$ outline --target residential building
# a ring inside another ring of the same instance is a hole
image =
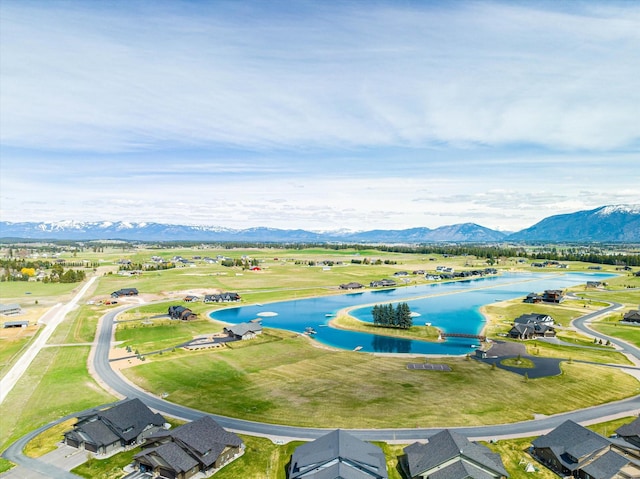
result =
[[[135,469],[143,473],[151,473],[156,477],[175,479],[186,479],[200,474],[207,478],[244,453],[245,446],[242,440],[234,433],[227,431],[209,416],[203,416],[199,419],[181,426],[173,430],[159,431],[148,438],[142,446],[142,451],[134,456],[133,465]]]
[[[141,443],[148,436],[164,427],[166,422],[163,416],[153,412],[140,400],[135,398],[125,400],[105,410],[93,411],[78,417],[73,429],[64,433],[64,441],[67,445],[99,454],[106,454],[117,452],[123,448]]]
[[[400,458],[400,463],[407,477],[411,479],[466,479],[470,478],[487,479],[503,479],[508,477],[500,456],[485,446],[470,441],[465,437],[454,431],[446,429],[429,438],[426,444],[415,442],[404,449],[405,455]]]
[[[383,451],[375,445],[365,442],[342,430],[338,429],[327,434],[313,441],[297,447],[291,458],[288,479],[334,479],[338,478],[361,479],[387,479],[386,461]]]

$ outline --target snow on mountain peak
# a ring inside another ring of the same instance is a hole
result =
[[[640,214],[640,204],[622,204],[620,205],[614,205],[606,206],[600,209],[597,214],[601,216],[607,216],[615,213],[619,213]]]

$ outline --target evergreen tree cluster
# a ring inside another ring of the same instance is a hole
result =
[[[409,329],[413,324],[411,312],[407,303],[399,303],[395,308],[393,304],[381,305],[375,305],[372,310],[374,325],[381,327],[388,327],[402,329]]]

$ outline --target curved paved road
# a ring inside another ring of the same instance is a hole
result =
[[[632,398],[589,408],[523,422],[498,425],[463,427],[454,428],[459,432],[471,439],[498,439],[508,437],[523,437],[534,436],[546,433],[568,419],[581,423],[595,422],[607,417],[621,417],[638,413],[640,409],[640,395]],[[138,397],[155,410],[168,415],[190,420],[195,419],[207,413],[169,402],[141,390],[127,381],[110,367],[108,358],[113,332],[114,317],[124,308],[107,313],[102,319],[94,359],[95,372],[102,382],[121,395],[131,397]],[[287,426],[255,422],[212,414],[208,414],[224,427],[245,434],[275,438],[290,439],[314,439],[327,432],[327,429]],[[407,428],[403,429],[351,429],[350,432],[364,440],[378,440],[408,443],[428,438],[443,428]],[[623,306],[614,303],[610,307],[584,316],[576,326],[596,317]],[[624,343],[625,350],[640,360],[640,349]],[[590,335],[594,333],[587,329]]]
[[[640,395],[628,399],[608,404],[523,422],[497,425],[454,428],[459,432],[471,439],[484,440],[512,437],[529,437],[546,433],[568,419],[581,423],[594,423],[612,417],[621,417],[636,414],[640,411]],[[113,326],[116,315],[129,307],[122,307],[108,313],[101,318],[96,346],[92,353],[94,372],[98,380],[117,394],[129,397],[138,397],[152,408],[164,414],[188,420],[194,420],[206,413],[168,402],[141,390],[128,382],[111,368],[108,357],[113,335]],[[286,426],[254,422],[217,415],[209,414],[225,428],[250,435],[263,436],[286,441],[293,439],[314,439],[326,433],[327,429]],[[74,413],[31,432],[14,443],[2,454],[3,457],[26,468],[49,477],[61,479],[74,479],[78,476],[35,459],[24,456],[21,451],[31,439],[49,427],[79,414]],[[351,433],[364,440],[379,440],[402,443],[409,443],[419,440],[424,440],[442,429],[440,428],[406,428],[404,429],[351,429]],[[640,361],[640,349],[616,339],[607,337],[588,328],[586,324],[595,317],[604,315],[623,306],[613,302],[609,307],[586,315],[572,322],[578,329],[602,339],[608,339],[619,346],[623,351]]]

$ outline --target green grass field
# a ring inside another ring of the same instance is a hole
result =
[[[312,346],[308,339],[269,329],[258,340],[238,343],[221,350],[189,352],[179,350],[149,357],[142,365],[124,370],[128,377],[156,394],[169,393],[168,399],[204,410],[261,421],[328,427],[426,427],[497,423],[529,419],[535,414],[551,414],[615,400],[639,392],[638,381],[616,370],[571,362],[564,363],[562,376],[525,381],[523,377],[470,360],[457,358],[429,359],[451,365],[452,373],[406,370],[407,359],[324,349]],[[52,344],[92,342],[99,317],[112,307],[82,304],[89,299],[104,298],[117,288],[136,287],[143,293],[166,299],[164,303],[142,306],[118,318],[135,321],[120,324],[115,337],[143,353],[172,346],[197,335],[220,331],[221,324],[204,319],[206,312],[225,306],[197,303],[187,305],[202,316],[200,321],[178,323],[155,320],[148,324],[150,316],[166,313],[169,304],[180,304],[185,291],[239,291],[243,305],[339,293],[338,284],[354,281],[367,285],[372,280],[391,277],[395,271],[432,270],[441,263],[459,269],[485,267],[487,261],[469,256],[450,257],[351,250],[300,249],[146,248],[113,247],[99,253],[88,251],[63,255],[68,259],[101,261],[99,282],[50,339]],[[87,346],[45,348],[6,400],[13,414],[0,417],[0,450],[32,428],[69,413],[114,400],[96,384],[86,371]],[[516,304],[487,306],[500,321],[490,327],[489,335],[503,331],[512,318],[524,312],[546,312],[562,325],[611,299],[637,308],[639,279],[623,275],[608,281],[608,291],[577,290],[586,299],[550,306]],[[295,445],[277,446],[264,439],[247,437],[247,454],[218,473],[215,477],[259,477],[284,479],[284,468]],[[176,254],[187,258],[219,254],[235,258],[247,255],[257,259],[263,271],[255,272],[195,260],[195,267],[184,267],[130,277],[115,274],[119,258],[144,263],[154,254],[170,259]],[[0,301],[46,305],[69,298],[79,285],[18,282],[0,284]],[[529,353],[587,361],[629,363],[618,353],[533,343],[528,343]],[[129,459],[123,456],[115,465],[90,463],[83,477],[115,477]],[[599,327],[638,345],[637,329],[628,330],[605,321]],[[14,362],[21,345],[0,341],[0,365]],[[402,446],[384,446],[392,479],[401,478],[395,468]],[[514,462],[526,447],[526,439],[496,445],[513,452]],[[590,345],[588,339],[562,330],[558,336],[579,345]],[[497,268],[532,270],[513,259],[500,259]],[[351,264],[352,259],[388,260],[397,264],[381,265]],[[517,469],[522,467],[509,459],[504,461],[513,479],[525,478]],[[323,260],[344,261],[328,270],[307,264]],[[47,440],[30,445],[38,454],[50,447]],[[570,271],[587,271],[588,264],[571,263]],[[410,275],[411,284],[426,283],[423,277]],[[614,266],[605,266],[602,271],[614,271]],[[535,475],[547,478],[542,470]],[[0,460],[0,469],[8,465]]]
[[[637,380],[614,369],[564,363],[562,376],[526,381],[520,376],[490,367],[472,360],[449,358],[433,360],[451,365],[453,372],[410,371],[405,368],[409,359],[330,350],[312,346],[306,338],[286,338],[252,346],[248,340],[240,349],[190,353],[178,356],[155,356],[144,364],[123,371],[129,379],[156,394],[169,393],[168,400],[210,412],[252,420],[306,426],[355,428],[456,426],[508,422],[531,419],[534,414],[552,414],[623,398],[636,393],[639,387]]]
[[[591,323],[591,327],[595,330],[604,334],[623,340],[636,346],[636,347],[640,347],[640,325],[621,324],[619,320],[623,318],[621,313],[617,313]]]
[[[101,389],[90,376],[86,369],[86,365],[89,347],[81,346],[44,348],[36,358],[29,369],[6,398],[3,404],[3,409],[10,408],[11,414],[0,414],[0,450],[4,450],[11,442],[36,428],[53,420],[74,412],[83,410],[89,407],[113,401],[114,398]]]

